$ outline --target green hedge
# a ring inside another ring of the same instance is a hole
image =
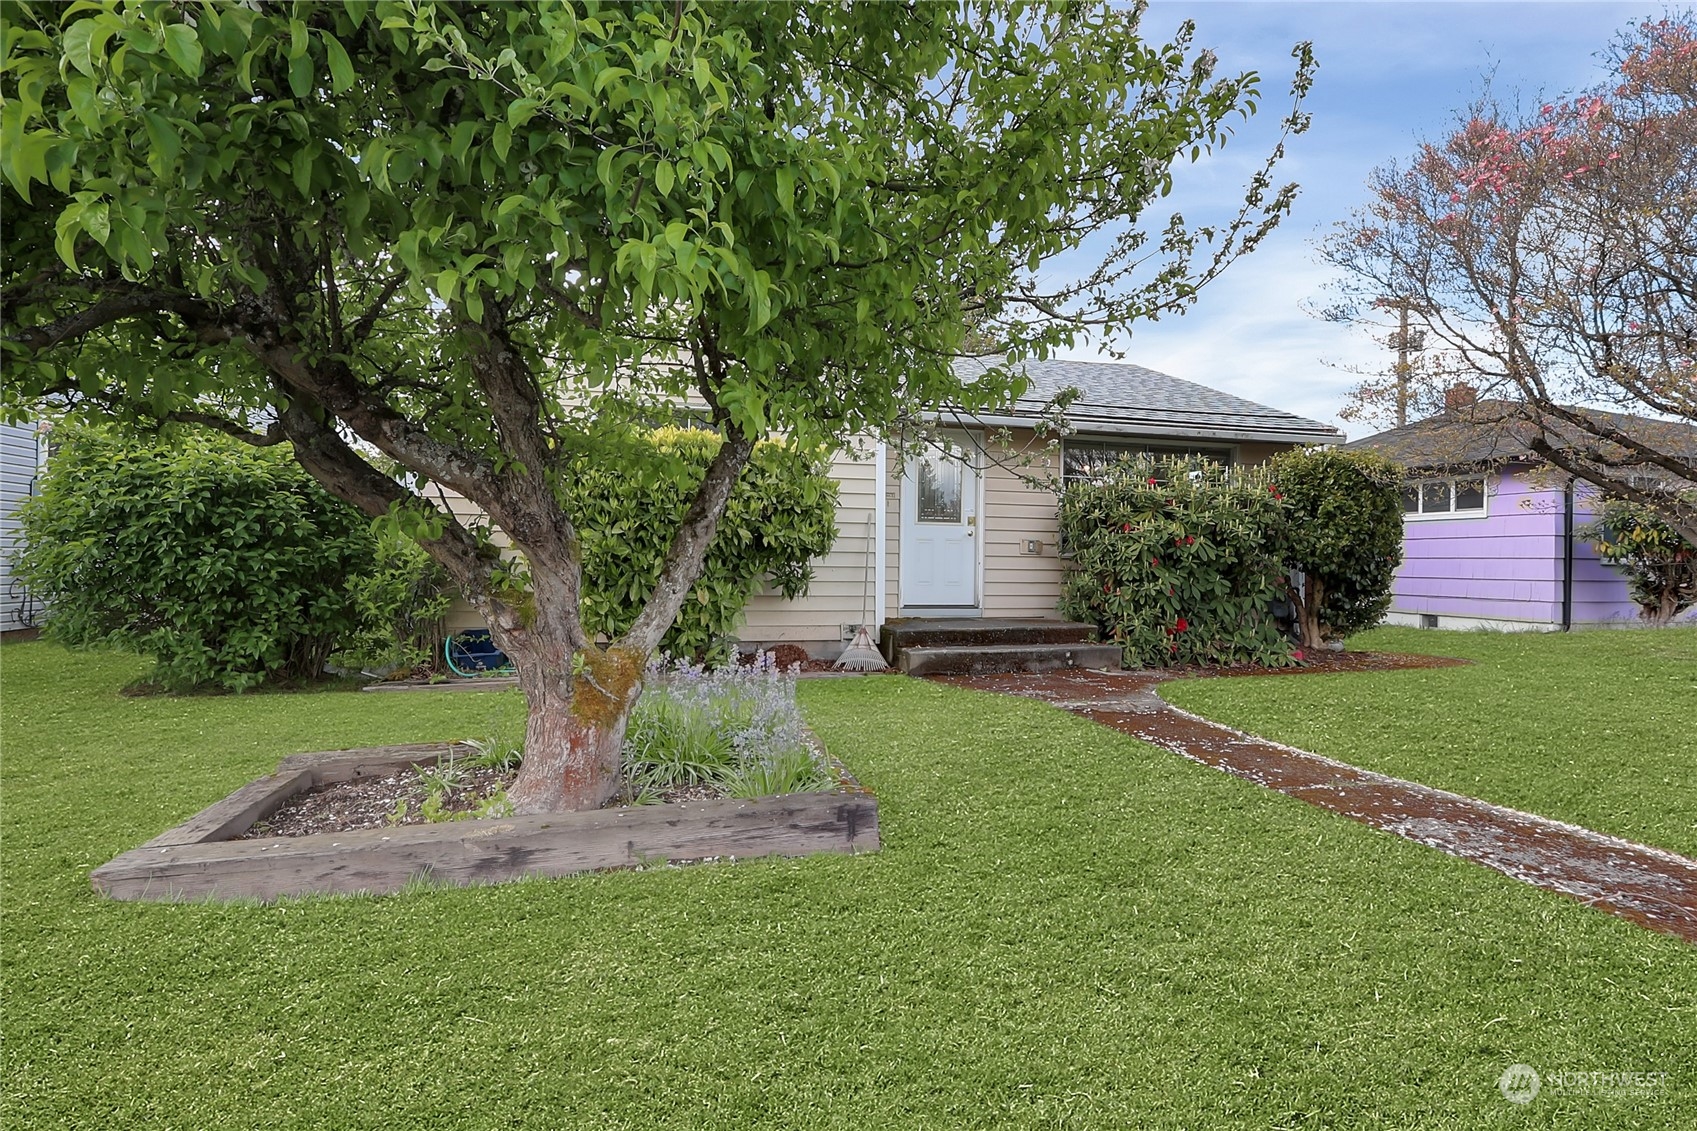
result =
[[[348,579],[371,571],[375,549],[368,519],[319,488],[282,447],[262,450],[203,434],[137,440],[96,428],[60,426],[37,495],[20,510],[28,545],[17,561],[18,573],[45,603],[47,635],[72,646],[113,646],[155,658],[154,681],[176,689],[212,685],[240,691],[271,680],[317,679],[330,653],[359,627],[361,613]]]
[[[790,598],[804,594],[811,579],[811,560],[829,551],[836,538],[837,489],[824,454],[803,452],[786,443],[771,440],[757,445],[730,498],[699,580],[661,646],[669,652],[699,658],[724,656],[743,610],[765,577],[772,589]],[[631,625],[653,588],[677,526],[721,441],[716,434],[701,430],[667,428],[652,432],[630,459],[583,466],[564,486],[567,507],[578,529],[582,546],[584,623],[587,630],[617,636]]]
[[[1391,605],[1394,573],[1401,562],[1404,524],[1401,494],[1402,468],[1382,456],[1366,452],[1350,452],[1334,449],[1290,450],[1275,457],[1269,466],[1286,511],[1288,536],[1285,564],[1302,574],[1302,587],[1293,597],[1307,611],[1304,645],[1317,648],[1324,640],[1341,639],[1379,624]]]

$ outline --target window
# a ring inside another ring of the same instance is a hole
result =
[[[917,505],[917,522],[956,524],[961,523],[963,506],[963,468],[960,462],[935,453],[926,453],[919,458],[919,474],[916,493]]]
[[[1486,510],[1486,489],[1484,476],[1470,476],[1450,479],[1428,480],[1407,484],[1402,489],[1403,509],[1407,517],[1482,517]]]
[[[1158,446],[1132,441],[1089,438],[1081,440],[1068,439],[1063,444],[1064,481],[1071,482],[1098,477],[1109,471],[1123,459],[1144,455],[1157,457],[1201,457],[1229,466],[1233,463],[1233,449],[1228,447]]]

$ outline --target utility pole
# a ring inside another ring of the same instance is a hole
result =
[[[1407,424],[1411,367],[1409,360],[1410,352],[1424,348],[1424,331],[1410,331],[1409,316],[1411,309],[1424,309],[1424,305],[1411,297],[1380,297],[1374,304],[1382,308],[1398,310],[1399,327],[1390,344],[1397,352],[1398,358],[1395,369],[1396,391],[1396,426],[1401,427]]]

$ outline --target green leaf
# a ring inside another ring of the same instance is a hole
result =
[[[6,177],[27,204],[31,201],[30,188],[32,183],[47,180],[47,156],[58,140],[55,136],[45,131],[33,131],[7,146],[2,158]]]
[[[601,95],[609,85],[623,78],[630,77],[633,73],[625,67],[612,66],[604,68],[598,72],[594,80],[593,87],[595,95]]]
[[[520,98],[509,105],[506,117],[508,125],[515,129],[521,128],[527,124],[535,114],[541,104],[536,98]]]
[[[81,224],[84,231],[97,241],[104,244],[111,234],[108,203],[101,201],[87,204],[82,211]]]
[[[456,162],[463,162],[475,137],[480,123],[472,118],[456,123],[451,137],[449,152]]]
[[[291,177],[296,188],[303,197],[311,196],[311,188],[313,157],[311,148],[305,146],[296,149],[291,159]]]
[[[672,163],[662,159],[657,164],[655,171],[655,185],[661,195],[669,197],[676,180],[675,173]]]
[[[191,78],[198,78],[202,72],[202,49],[194,29],[184,24],[173,24],[165,28],[164,43],[166,54]]]
[[[289,59],[288,78],[291,91],[297,100],[305,100],[312,90],[313,70],[311,57],[304,52]]]
[[[64,31],[61,41],[61,48],[64,58],[78,71],[84,75],[92,77],[96,70],[95,56],[97,49],[94,42],[98,31],[97,19],[91,17],[75,21]]]
[[[353,87],[356,81],[356,76],[351,61],[345,48],[336,37],[328,33],[320,33],[320,37],[325,49],[331,77],[332,91],[339,94]]]
[[[167,177],[175,167],[181,150],[181,141],[172,123],[156,111],[144,109],[142,117],[153,153],[149,158],[149,165],[158,176]]]

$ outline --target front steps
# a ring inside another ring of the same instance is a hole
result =
[[[977,618],[923,619],[892,619],[881,628],[880,648],[890,665],[907,675],[976,674],[1019,672],[1044,672],[1069,668],[1120,670],[1122,654],[1118,645],[1094,643],[1094,626],[1057,620]]]

